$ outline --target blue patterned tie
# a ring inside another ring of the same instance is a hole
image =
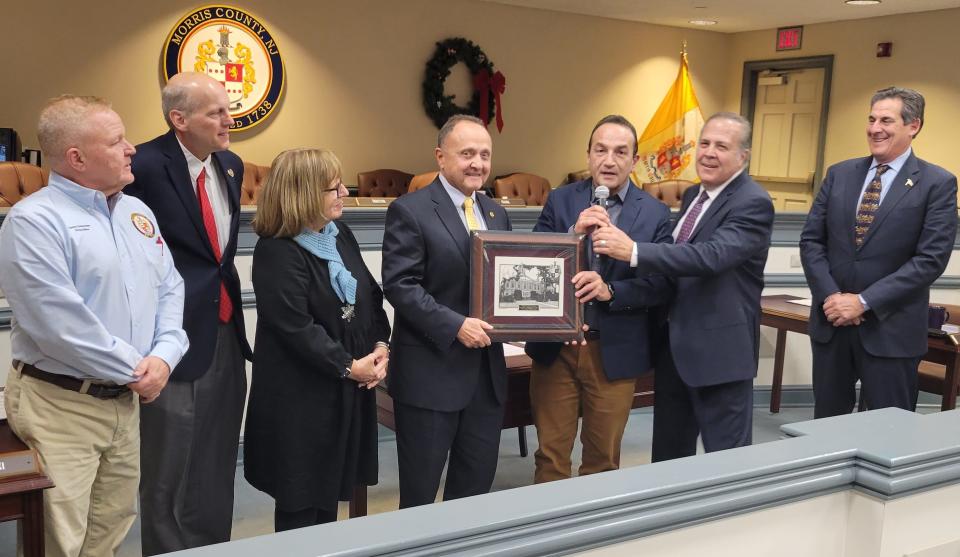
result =
[[[855,242],[857,248],[861,247],[864,241],[866,235],[875,218],[875,214],[879,208],[882,188],[881,176],[890,166],[881,164],[876,167],[876,173],[864,193],[859,204],[856,217],[855,236]]]

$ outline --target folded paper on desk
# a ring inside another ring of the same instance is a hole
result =
[[[812,299],[806,298],[808,299],[796,299],[786,300],[790,303],[810,307],[812,306]]]

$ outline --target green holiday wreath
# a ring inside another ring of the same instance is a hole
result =
[[[495,95],[486,94],[489,89],[489,84],[482,85],[478,82],[488,80],[495,74],[493,64],[479,46],[464,38],[457,37],[444,40],[437,43],[433,56],[427,61],[424,80],[422,85],[424,109],[435,125],[439,128],[452,116],[458,114],[467,114],[477,116],[486,115],[485,123],[489,123],[490,118],[494,113]],[[460,62],[465,63],[473,78],[474,90],[467,106],[458,106],[453,101],[454,95],[444,95],[444,84],[453,67]],[[487,104],[486,110],[481,110],[481,104],[485,100]]]

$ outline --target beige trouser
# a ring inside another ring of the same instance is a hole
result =
[[[578,419],[582,410],[583,422],[580,438],[583,446],[582,462],[578,472],[581,476],[619,468],[621,443],[631,407],[635,388],[635,379],[608,381],[603,371],[599,342],[590,342],[585,346],[564,346],[555,360],[548,367],[533,362],[530,386],[531,404],[538,437],[539,447],[535,454],[535,484],[571,477],[572,468],[571,455],[578,428]]]
[[[6,412],[11,429],[29,446],[37,451],[44,470],[56,485],[44,493],[44,541],[46,557],[113,556],[136,517],[136,501],[139,478],[139,414],[137,397],[128,392],[115,399],[102,400],[23,375],[14,368],[10,370],[5,391]]]

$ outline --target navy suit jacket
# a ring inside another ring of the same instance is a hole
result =
[[[614,287],[615,297],[611,302],[596,302],[595,323],[589,323],[590,327],[600,331],[600,345],[604,371],[608,380],[635,378],[652,368],[651,329],[654,325],[648,313],[649,307],[667,303],[671,299],[672,290],[670,282],[665,276],[630,268],[629,262],[610,260],[602,266],[601,276]],[[616,226],[637,242],[672,243],[670,216],[669,208],[628,181],[624,202]],[[580,213],[590,206],[593,196],[592,178],[561,187],[551,192],[534,228],[535,232],[568,232],[576,222]],[[554,361],[563,345],[559,343],[543,343],[527,342],[526,351],[534,361],[547,366]]]
[[[759,350],[760,300],[763,287],[763,274],[771,238],[774,210],[769,194],[748,176],[745,169],[712,202],[691,235],[688,243],[678,245],[645,243],[638,244],[638,269],[674,276],[676,293],[668,311],[670,349],[678,374],[688,386],[699,387],[752,379],[757,373]],[[684,192],[681,216],[700,193],[701,187],[691,187]]]
[[[860,195],[873,157],[848,160],[830,167],[806,221],[800,243],[801,258],[813,300],[809,323],[809,334],[813,340],[823,343],[831,341],[835,329],[827,320],[822,310],[824,299],[837,292],[861,294],[870,306],[863,323],[857,327],[862,345],[869,354],[881,357],[917,357],[927,352],[927,321],[930,285],[943,273],[953,249],[957,227],[957,178],[942,168],[924,161],[911,154],[890,186],[859,249],[854,242],[855,219]]]
[[[175,266],[184,279],[185,293],[183,326],[190,340],[190,348],[170,377],[175,381],[192,381],[203,375],[211,364],[217,340],[220,282],[223,281],[233,303],[233,315],[240,344],[245,358],[252,359],[252,353],[246,340],[239,278],[234,263],[237,246],[240,211],[239,198],[244,169],[241,159],[229,151],[215,152],[212,156],[227,189],[232,216],[228,244],[222,247],[222,257],[218,265],[202,220],[199,204],[183,152],[174,133],[170,132],[137,146],[132,165],[135,181],[124,188],[124,193],[138,197],[151,208],[174,259]]]
[[[470,238],[456,208],[438,178],[426,188],[401,196],[388,206],[384,228],[382,274],[384,295],[395,311],[388,382],[389,395],[402,403],[426,409],[449,412],[462,410],[470,403],[479,381],[490,375],[497,398],[502,405],[506,396],[506,367],[501,343],[482,349],[469,349],[457,340],[457,333],[469,312]],[[486,196],[478,193],[477,200],[489,230],[511,230],[506,210]]]

